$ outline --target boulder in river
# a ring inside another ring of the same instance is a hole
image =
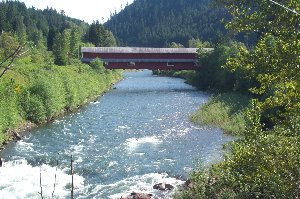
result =
[[[171,190],[175,187],[173,185],[165,183],[157,183],[159,184],[155,184],[153,187],[153,189],[161,190],[164,191]]]
[[[152,194],[138,193],[132,192],[130,195],[126,196],[121,196],[121,198],[119,199],[150,199],[154,198],[151,196],[153,196]]]

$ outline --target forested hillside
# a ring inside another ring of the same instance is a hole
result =
[[[76,26],[80,27],[84,30],[88,29],[88,24],[82,22],[82,21],[65,16],[63,12],[59,13],[55,10],[51,8],[48,8],[44,10],[41,10],[33,8],[27,8],[24,3],[13,1],[2,1],[0,4],[0,32],[13,32],[18,38],[19,42],[25,42],[26,40],[30,40],[35,42],[39,42],[43,37],[48,38],[49,42],[53,39],[51,36],[56,36],[50,32],[57,31],[62,32],[64,29]],[[51,43],[47,44],[51,46]]]
[[[26,44],[40,48],[45,47],[49,51],[53,51],[53,55],[55,56],[55,63],[59,65],[65,65],[69,62],[71,58],[78,58],[78,53],[80,45],[108,46],[115,45],[115,39],[111,32],[105,29],[104,26],[97,21],[90,25],[80,20],[71,18],[65,15],[63,11],[58,12],[54,9],[50,8],[43,10],[33,8],[27,8],[24,3],[16,1],[2,1],[0,4],[0,35],[4,33],[16,39],[18,44]],[[3,50],[9,52],[15,48],[11,42],[5,42],[2,37],[0,46]]]
[[[111,19],[104,25],[115,34],[119,41],[119,45],[132,46],[148,46],[159,47],[166,46],[172,42],[180,43],[187,47],[188,40],[194,38],[198,38],[204,41],[208,41],[213,42],[221,38],[226,33],[224,26],[220,21],[226,14],[225,10],[215,5],[213,0],[135,0],[132,5],[127,6],[118,14],[111,16]]]

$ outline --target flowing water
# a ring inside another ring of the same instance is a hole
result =
[[[3,165],[0,169],[0,198],[41,198],[41,194],[46,198],[70,198],[71,183],[70,166],[70,155],[74,156],[74,192],[75,198],[119,198],[123,195],[132,191],[154,194],[154,198],[167,198],[171,196],[171,192],[161,192],[153,190],[153,184],[164,182],[174,185],[179,185],[183,183],[182,178],[188,177],[188,173],[200,163],[208,164],[222,159],[222,145],[233,138],[224,135],[219,129],[194,125],[189,120],[189,115],[208,100],[209,96],[184,83],[182,79],[152,76],[151,71],[126,73],[124,80],[118,83],[115,88],[94,102],[87,105],[77,112],[66,116],[44,126],[35,129],[25,135],[24,139],[18,142],[9,144],[0,154],[4,161]]]

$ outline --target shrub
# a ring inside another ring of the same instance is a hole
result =
[[[93,60],[91,63],[90,61],[90,65],[89,63],[90,67],[97,71],[98,73],[103,74],[106,70],[107,69],[103,66],[103,62],[101,60],[97,59]]]
[[[46,116],[46,112],[45,107],[43,101],[41,97],[35,94],[30,94],[30,92],[26,89],[24,89],[20,95],[20,103],[22,110],[23,113],[24,111],[24,118],[29,121],[36,123],[44,122],[47,118]]]

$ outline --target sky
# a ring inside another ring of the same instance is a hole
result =
[[[59,12],[64,9],[65,14],[70,17],[75,18],[82,20],[91,24],[95,20],[99,20],[99,22],[105,22],[110,18],[110,13],[114,13],[115,11],[119,12],[122,5],[123,9],[127,3],[130,4],[134,1],[132,0],[19,0],[20,2],[24,2],[27,7],[34,7],[40,9],[44,9],[48,7],[50,8],[54,8]]]

